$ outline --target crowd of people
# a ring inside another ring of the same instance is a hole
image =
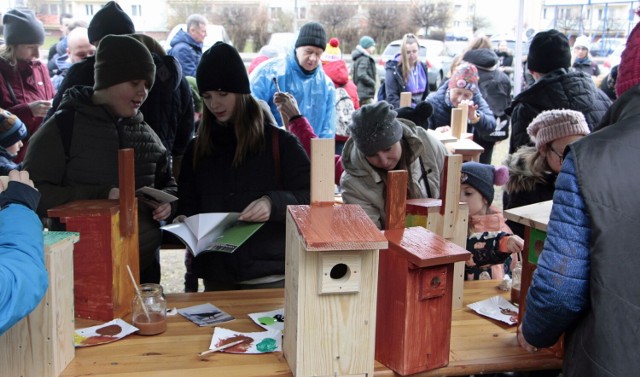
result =
[[[462,164],[460,201],[469,203],[467,250],[472,254],[466,264],[465,279],[501,279],[510,274],[523,246],[523,228],[504,219],[502,210],[549,200],[554,202],[547,238],[527,299],[527,310],[518,334],[518,342],[531,353],[554,344],[563,332],[566,336],[564,376],[631,375],[638,365],[625,352],[636,344],[633,320],[640,304],[633,277],[635,235],[633,229],[640,221],[632,210],[639,205],[631,191],[635,177],[627,168],[636,155],[636,123],[640,78],[637,68],[640,25],[633,29],[612,83],[615,102],[593,82],[600,69],[589,59],[589,39],[581,36],[573,44],[558,30],[541,31],[532,38],[525,64],[532,80],[526,89],[511,99],[514,58],[501,42],[495,50],[486,36],[474,39],[455,62],[449,78],[429,94],[428,67],[419,59],[420,41],[411,33],[404,34],[399,53],[385,64],[385,78],[376,77],[374,37],[363,35],[353,52],[351,68],[345,63],[338,38],[329,38],[322,23],[310,22],[302,26],[293,47],[282,57],[265,48],[248,72],[236,48],[221,41],[203,52],[207,21],[202,15],[191,15],[166,52],[154,39],[136,32],[133,21],[113,0],[98,11],[88,25],[74,23],[70,14],[60,18],[63,36],[51,50],[50,69],[38,59],[45,29],[30,11],[12,9],[3,16],[5,45],[0,48],[0,175],[9,175],[9,184],[0,183],[0,333],[33,309],[47,288],[39,231],[44,223],[53,230],[65,227],[47,218],[47,209],[79,199],[118,199],[117,150],[134,148],[136,187],[149,186],[177,196],[179,200],[155,207],[139,202],[140,282],[160,283],[161,224],[205,212],[239,212],[241,221],[266,223],[233,253],[185,254],[185,291],[197,291],[200,278],[206,291],[284,287],[286,207],[310,202],[310,139],[335,138],[336,181],[345,203],[360,205],[377,228],[385,229],[387,172],[400,169],[409,172],[407,198],[440,198],[447,149],[434,133],[449,131],[452,108],[469,107],[467,131],[485,150],[479,161]],[[493,146],[509,138],[509,156],[494,166]],[[493,205],[496,185],[505,185],[502,209]],[[5,241],[10,232],[26,239],[20,247]],[[400,106],[401,93],[410,92],[410,105]]]

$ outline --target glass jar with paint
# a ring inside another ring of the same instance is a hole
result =
[[[154,335],[162,333],[166,330],[167,326],[166,315],[166,301],[163,292],[162,286],[158,284],[147,283],[140,285],[139,291],[134,298],[133,303],[133,312],[132,317],[133,325],[139,329],[138,334],[143,335]]]

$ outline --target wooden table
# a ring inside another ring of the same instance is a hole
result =
[[[134,335],[110,344],[76,349],[76,357],[63,372],[61,376],[141,376],[187,376],[191,377],[208,376],[244,377],[259,376],[292,376],[286,361],[281,353],[254,355],[240,355],[216,353],[202,359],[196,354],[209,348],[213,329],[197,326],[179,315],[170,318],[168,330],[163,334],[149,337]],[[413,376],[452,376],[507,371],[518,371],[561,368],[561,361],[544,349],[531,355],[518,346],[515,333],[516,328],[481,316],[466,308],[467,304],[500,294],[507,298],[509,293],[496,289],[496,281],[465,282],[464,293],[464,308],[453,312],[450,362],[449,366]],[[237,320],[221,325],[227,328],[245,332],[260,331],[259,327],[252,322],[247,313],[272,310],[284,306],[284,291],[280,289],[181,294],[167,294],[170,307],[184,307],[206,302],[211,302],[234,316]],[[375,376],[396,376],[393,372],[376,362]],[[95,324],[79,318],[76,327],[84,327]]]

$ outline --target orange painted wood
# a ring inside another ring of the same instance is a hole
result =
[[[119,195],[121,213],[120,224],[120,231],[123,236],[130,236],[134,230],[134,207],[136,206],[135,187],[134,150],[130,148],[126,149],[122,149],[118,151],[119,177]]]
[[[92,200],[90,201],[76,201],[48,210],[49,217],[59,217],[61,222],[66,225],[66,231],[80,232],[80,241],[75,244],[73,257],[74,273],[74,300],[76,317],[108,321],[114,318],[123,316],[130,312],[135,291],[125,266],[130,266],[135,277],[139,277],[138,233],[137,208],[134,209],[134,227],[132,235],[125,237],[120,234],[119,205],[118,200]]]
[[[469,259],[469,252],[422,227],[415,227],[406,229],[386,230],[385,235],[389,241],[389,250],[380,253],[376,336],[376,359],[400,375],[407,375],[442,367],[448,364],[450,341],[452,296],[455,262]]]
[[[466,249],[422,227],[413,227],[405,229],[389,230],[384,232],[389,242],[389,249],[395,250],[417,267],[428,267],[468,260],[471,255]]]
[[[205,377],[215,376],[236,377],[291,377],[292,374],[282,353],[247,355],[216,353],[207,358],[199,358],[196,354],[209,348],[211,340],[212,329],[208,327],[198,327],[180,315],[167,317],[168,327],[165,333],[155,336],[142,336],[134,334],[111,344],[94,347],[77,348],[75,357],[62,373],[63,377],[79,376],[110,377],[150,376],[176,376]],[[445,367],[417,374],[415,377],[478,375],[497,372],[558,369],[562,368],[562,360],[556,358],[546,350],[530,354],[517,345],[516,328],[479,315],[466,307],[454,310],[452,318],[450,363]],[[252,322],[247,313],[262,312],[284,307],[284,289],[263,289],[254,290],[167,294],[168,306],[180,308],[211,302],[237,319],[227,324],[230,329],[245,332],[264,331]],[[498,295],[508,298],[509,294],[496,288],[495,281],[466,281],[464,285],[464,305]],[[395,373],[380,363],[376,363],[374,377],[395,377]],[[97,321],[76,319],[76,327],[80,328],[95,325]],[[125,320],[130,321],[130,316],[125,316]]]
[[[330,205],[296,206],[289,206],[288,209],[303,240],[307,251],[357,250],[364,250],[383,249],[387,248],[387,241],[382,233],[370,220],[362,208],[358,205]]]
[[[386,224],[385,229],[404,229],[406,216],[405,211],[407,196],[408,174],[406,170],[396,170],[387,172],[387,193],[385,205],[385,211],[386,215],[385,224]]]

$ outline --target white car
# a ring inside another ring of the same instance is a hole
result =
[[[428,39],[418,39],[420,46],[419,56],[420,60],[425,62],[428,68],[428,79],[431,92],[436,90],[442,83],[448,75],[453,57],[448,51],[443,41]],[[385,78],[385,65],[387,61],[394,58],[400,51],[400,47],[402,40],[395,40],[388,44],[381,55],[378,64],[377,74],[381,78]]]
[[[225,29],[222,25],[208,24],[207,27],[207,35],[203,42],[203,52],[207,50],[217,42],[222,41],[229,44],[233,44],[230,39]],[[181,29],[187,32],[186,24],[178,24],[172,29],[168,35],[166,40],[162,44],[165,51],[169,51],[171,47],[170,43],[178,32]]]

